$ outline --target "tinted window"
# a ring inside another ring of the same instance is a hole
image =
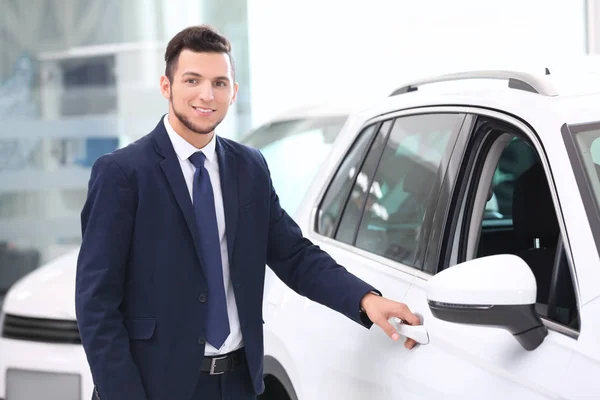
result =
[[[345,243],[353,244],[356,233],[365,204],[374,196],[373,191],[377,190],[377,186],[372,184],[373,179],[385,145],[393,120],[389,120],[382,124],[380,129],[357,176],[346,204],[340,224],[335,236],[336,239]]]
[[[588,124],[586,128],[572,127],[572,131],[577,132],[574,136],[577,150],[583,167],[585,171],[585,177],[594,197],[596,203],[596,207],[600,209],[600,123],[597,122],[592,124]]]
[[[450,139],[460,128],[464,116],[459,114],[431,114],[398,118],[394,123],[369,192],[369,196],[361,222],[356,242],[357,247],[408,265],[420,267],[416,257],[420,237],[420,233],[429,201],[436,198],[432,193],[438,169],[447,152]]]
[[[376,125],[372,125],[364,129],[346,156],[334,177],[321,204],[319,211],[319,219],[317,223],[317,231],[322,234],[327,236],[332,237],[337,226],[341,212],[360,166],[361,162],[375,130]]]
[[[536,154],[532,147],[522,140],[514,137],[507,145],[502,154],[494,174],[491,192],[485,209],[484,220],[507,219],[512,218],[512,204],[515,179],[537,161]]]

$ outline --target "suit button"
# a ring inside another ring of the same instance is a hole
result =
[[[200,337],[197,341],[197,342],[199,345],[203,345],[207,342],[206,341],[204,338]]]
[[[198,298],[198,301],[201,303],[205,303],[207,300],[207,296],[204,294],[200,294]]]

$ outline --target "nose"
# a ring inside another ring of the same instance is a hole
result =
[[[198,97],[201,101],[208,102],[212,102],[214,99],[213,87],[211,82],[207,80],[206,80],[199,85],[199,90]]]

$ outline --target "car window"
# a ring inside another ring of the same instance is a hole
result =
[[[492,186],[488,201],[485,208],[484,221],[505,220],[510,224],[510,220],[512,217],[512,206],[513,190],[515,179],[531,166],[536,160],[535,151],[524,141],[515,137],[507,145],[502,154],[494,174]],[[488,225],[495,225],[491,221]]]
[[[494,254],[515,253],[518,248],[513,221],[513,204],[515,200],[515,185],[520,177],[535,164],[539,162],[534,149],[524,140],[518,137],[513,137],[503,149],[495,169],[490,189],[488,193],[489,199],[486,206],[481,227],[481,233],[478,240],[477,256],[481,257]]]
[[[342,209],[345,203],[366,151],[378,126],[376,125],[370,125],[363,130],[357,139],[353,144],[337,171],[320,205],[316,227],[317,232],[328,237],[333,237],[338,226]]]
[[[467,157],[480,158],[470,165],[480,165],[465,174],[472,174],[467,191],[455,190],[455,193],[463,193],[461,198],[463,218],[457,229],[461,232],[454,241],[463,244],[476,243],[477,247],[464,253],[457,258],[457,263],[472,259],[499,254],[513,254],[524,260],[530,268],[535,278],[537,287],[536,310],[540,316],[576,330],[579,328],[579,318],[572,278],[560,227],[549,181],[549,175],[533,145],[525,135],[514,128],[514,132],[489,133],[487,150],[476,155],[467,150]],[[483,202],[479,203],[477,199],[491,194],[497,195],[498,202],[497,215],[489,215],[489,209],[483,212]],[[495,169],[491,183],[486,177],[490,167]],[[478,224],[479,229],[469,228]],[[499,160],[490,163],[483,160]],[[494,146],[505,142],[503,147]],[[467,165],[471,160],[463,160]]]
[[[584,128],[578,127],[571,127],[572,131],[576,132],[574,135],[577,151],[585,172],[585,177],[592,192],[594,202],[596,203],[596,208],[600,210],[600,123],[585,124],[589,127]]]
[[[360,185],[355,185],[355,189],[360,193],[362,215],[355,244],[359,248],[411,266],[421,267],[416,257],[420,234],[427,206],[432,198],[431,194],[439,167],[447,152],[450,139],[460,129],[464,116],[460,114],[449,114],[430,114],[401,117],[396,119],[386,142],[373,179],[366,181],[366,190]],[[365,176],[370,176],[368,170]]]
[[[242,140],[244,144],[259,149],[265,158],[270,169],[273,185],[278,195],[281,206],[291,215],[295,213],[311,183],[331,149],[334,141],[344,125],[347,117],[329,117],[307,118],[282,121],[267,124],[259,128]]]
[[[348,244],[354,244],[355,237],[359,223],[365,207],[365,202],[370,203],[372,198],[377,195],[378,189],[376,185],[371,184],[386,143],[393,120],[389,120],[382,124],[358,173],[352,172],[356,177],[345,206],[339,226],[335,235],[336,239]]]

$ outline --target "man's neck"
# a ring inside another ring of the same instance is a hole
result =
[[[179,120],[173,113],[169,113],[168,118],[169,122],[176,133],[190,144],[198,149],[204,148],[212,139],[215,133],[214,131],[210,133],[206,134],[199,134],[192,131],[184,125]]]

